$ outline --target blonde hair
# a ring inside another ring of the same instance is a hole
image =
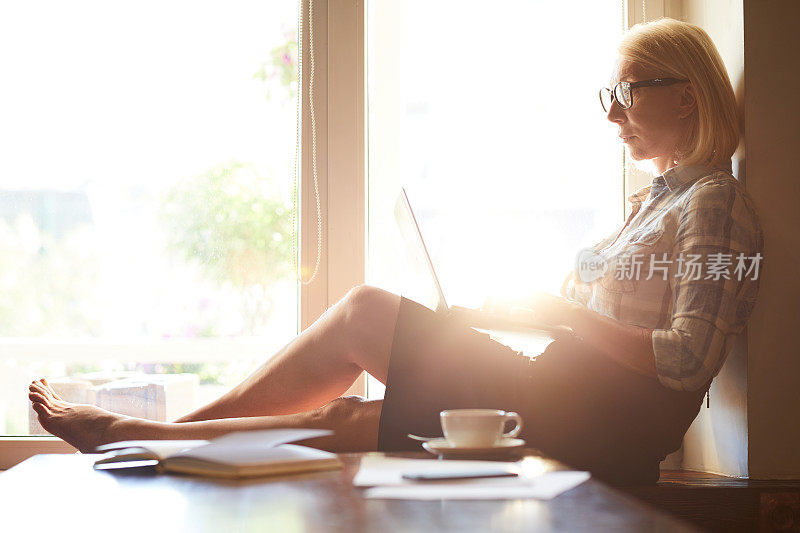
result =
[[[695,25],[667,18],[633,26],[624,36],[618,48],[621,58],[661,72],[663,76],[689,80],[695,91],[697,106],[689,118],[691,122],[685,145],[678,147],[680,162],[687,165],[698,164],[728,165],[737,147],[739,138],[737,111],[734,92],[724,64],[713,42],[704,30]]]

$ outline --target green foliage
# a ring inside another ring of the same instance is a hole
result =
[[[293,277],[291,254],[291,208],[267,192],[267,180],[257,175],[252,166],[233,161],[213,168],[203,175],[185,179],[170,189],[162,202],[160,218],[169,236],[169,249],[189,262],[199,265],[204,275],[222,287],[231,285],[240,291],[242,311],[248,333],[254,333],[260,325],[265,324],[272,307],[270,289],[278,280]],[[298,56],[297,30],[293,29],[285,34],[286,42],[271,49],[253,78],[262,83],[268,100],[276,96],[293,100],[298,96],[297,68]],[[200,331],[199,336],[213,336],[213,331]]]
[[[161,218],[169,236],[169,248],[189,262],[199,265],[203,273],[222,287],[230,284],[241,291],[245,316],[248,320],[250,332],[265,321],[272,304],[268,290],[277,281],[291,274],[291,224],[289,207],[268,193],[268,181],[258,175],[252,167],[238,162],[231,162],[212,169],[205,174],[182,180],[169,190],[162,203]]]
[[[0,336],[9,337],[76,335],[94,336],[100,332],[100,318],[97,314],[95,281],[99,274],[99,258],[91,241],[91,230],[87,227],[78,228],[64,239],[57,239],[49,233],[40,231],[29,216],[21,216],[11,225],[0,219]]]
[[[238,361],[234,362],[218,362],[159,364],[154,368],[141,368],[149,365],[139,365],[135,370],[144,371],[148,373],[166,374],[185,373],[197,374],[201,385],[227,385],[232,386],[241,381],[249,375],[256,363],[249,361]]]
[[[189,261],[198,261],[210,278],[221,283],[229,281],[239,288],[270,284],[291,272],[289,264],[291,250],[289,209],[283,202],[267,195],[264,181],[249,167],[237,162],[233,162],[213,168],[205,174],[181,181],[169,191],[163,204],[162,219],[168,227],[171,236],[170,248],[180,253]]]
[[[297,30],[292,30],[285,33],[287,41],[283,44],[271,49],[267,60],[262,63],[258,71],[253,75],[254,79],[261,81],[265,88],[267,100],[271,98],[276,91],[291,100],[295,99],[298,93],[297,72],[298,51]]]

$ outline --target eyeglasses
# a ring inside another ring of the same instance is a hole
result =
[[[658,78],[634,82],[622,81],[615,85],[613,89],[606,87],[600,89],[599,94],[601,104],[605,112],[609,111],[615,99],[622,109],[629,109],[633,104],[632,90],[639,87],[662,86],[666,86],[681,82],[689,81],[675,78]]]

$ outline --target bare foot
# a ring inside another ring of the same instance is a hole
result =
[[[133,418],[113,413],[91,405],[76,404],[63,400],[44,379],[32,381],[29,390],[29,398],[43,428],[47,431],[74,446],[83,453],[91,453],[99,445],[128,438],[126,428],[137,421]]]

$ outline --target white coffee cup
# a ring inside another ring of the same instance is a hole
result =
[[[512,438],[517,436],[522,428],[522,418],[517,413],[491,409],[457,409],[441,411],[440,418],[443,432],[447,441],[455,447],[491,447],[496,445],[504,438]],[[509,420],[515,421],[516,425],[511,431],[504,433],[505,422]]]

